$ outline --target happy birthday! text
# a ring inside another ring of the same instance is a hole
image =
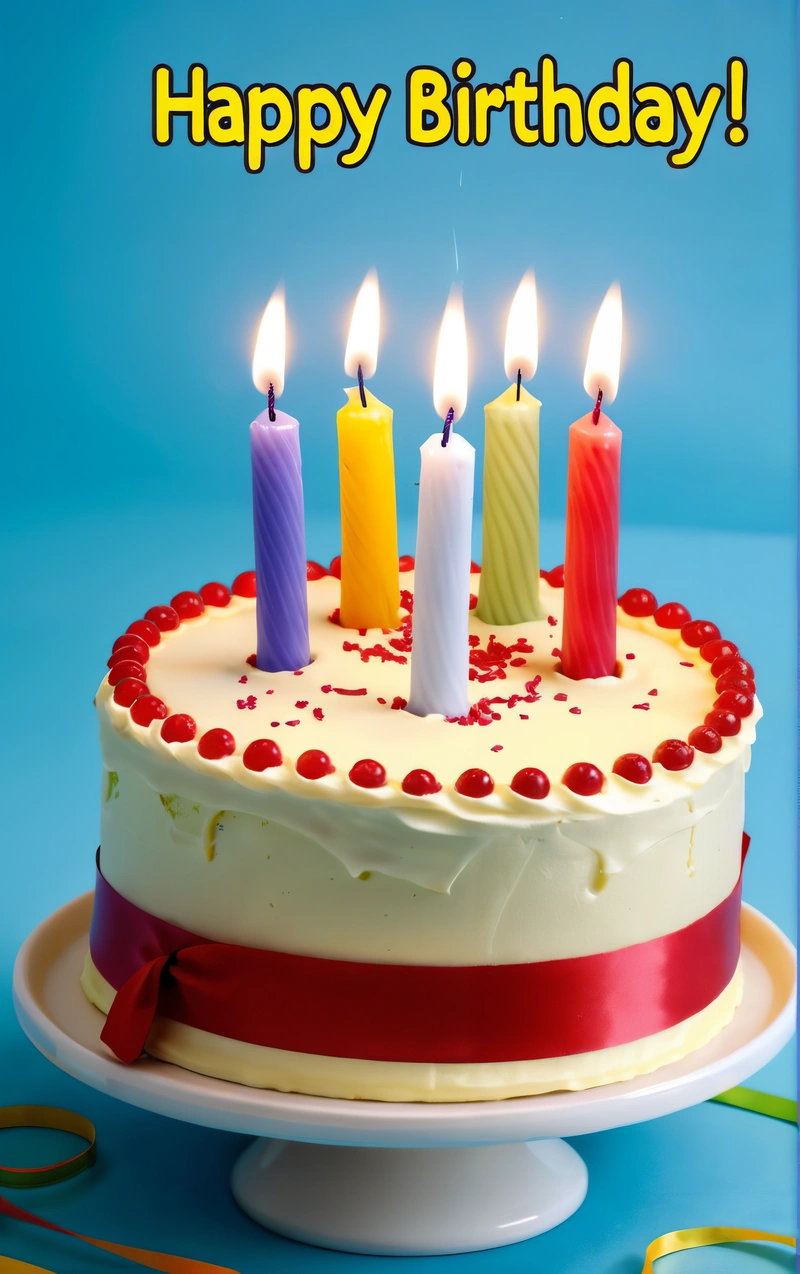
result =
[[[724,100],[725,104],[725,141],[735,148],[747,142],[747,66],[741,58],[728,59],[725,84],[713,82],[696,93],[687,82],[670,87],[654,81],[635,84],[633,61],[622,57],[615,62],[611,77],[585,94],[572,84],[560,82],[556,59],[546,54],[539,61],[535,77],[525,68],[515,69],[504,83],[474,83],[476,64],[466,57],[454,62],[451,76],[435,66],[416,66],[407,73],[405,88],[405,131],[407,142],[420,147],[438,146],[452,139],[459,146],[485,146],[494,127],[504,124],[520,147],[583,145],[587,140],[604,147],[639,145],[666,148],[668,165],[677,169],[687,168],[698,159]],[[244,89],[228,82],[209,84],[207,68],[198,62],[189,68],[185,88],[178,85],[172,68],[162,63],[153,70],[152,131],[159,147],[172,144],[175,117],[185,117],[192,145],[241,146],[246,170],[258,174],[264,167],[267,150],[292,140],[295,166],[302,174],[314,170],[317,151],[344,143],[335,156],[342,168],[358,168],[370,155],[393,90],[382,82],[374,85],[364,97],[353,83],[300,85],[292,91],[274,83],[255,83]]]

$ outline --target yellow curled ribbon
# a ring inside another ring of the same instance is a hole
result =
[[[653,1262],[663,1256],[699,1247],[748,1241],[773,1242],[796,1249],[796,1241],[794,1237],[745,1228],[717,1226],[701,1227],[667,1233],[652,1241],[646,1251],[642,1274],[654,1274]]]
[[[0,1185],[15,1188],[35,1188],[67,1180],[93,1165],[96,1158],[96,1132],[94,1126],[87,1118],[65,1109],[50,1106],[32,1105],[0,1106],[0,1130],[18,1127],[35,1127],[64,1131],[81,1137],[88,1143],[85,1149],[65,1161],[36,1168],[13,1168],[0,1165]]]

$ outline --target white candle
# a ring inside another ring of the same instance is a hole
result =
[[[434,434],[422,445],[414,594],[413,636],[410,697],[407,710],[419,716],[434,714],[457,717],[468,714],[469,654],[468,630],[472,517],[474,481],[474,448],[450,427],[463,414],[467,397],[467,351],[463,304],[459,292],[452,291],[439,335],[434,382],[434,402],[445,423],[443,432]]]

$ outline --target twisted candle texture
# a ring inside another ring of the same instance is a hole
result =
[[[257,667],[266,671],[294,671],[310,664],[306,582],[306,559],[302,481],[298,422],[284,412],[276,411],[273,423],[266,409],[250,426],[253,487],[253,513],[257,590]]]

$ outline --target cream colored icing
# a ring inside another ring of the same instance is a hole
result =
[[[710,1041],[729,1023],[741,999],[743,983],[741,966],[725,990],[701,1012],[669,1029],[628,1044],[566,1057],[515,1062],[468,1064],[395,1063],[320,1056],[246,1044],[157,1017],[147,1041],[146,1050],[155,1057],[207,1075],[252,1086],[338,1098],[387,1101],[451,1102],[505,1099],[560,1090],[579,1090],[632,1078],[679,1059]],[[104,1014],[114,998],[114,989],[101,977],[87,953],[81,981],[85,994]]]

